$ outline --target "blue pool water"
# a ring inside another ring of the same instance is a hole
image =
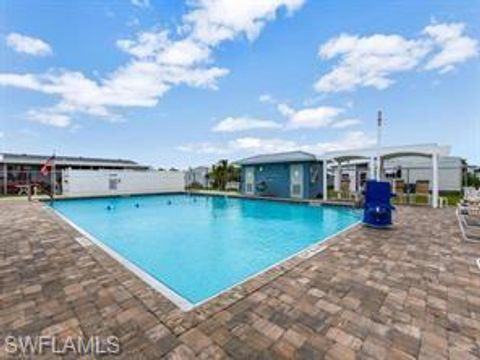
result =
[[[191,303],[196,304],[228,288],[265,269],[359,221],[359,215],[348,208],[315,206],[268,201],[208,196],[168,195],[136,196],[132,197],[65,200],[54,202],[53,207],[67,218],[126,259]]]

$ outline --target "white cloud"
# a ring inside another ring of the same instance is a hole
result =
[[[295,112],[295,110],[286,104],[282,103],[281,103],[277,105],[277,109],[283,116],[287,117],[291,117]]]
[[[131,0],[132,5],[143,8],[146,8],[150,6],[150,1],[148,0]]]
[[[319,49],[319,55],[321,59],[327,60],[340,57],[341,59],[331,72],[321,77],[315,84],[315,90],[323,92],[351,91],[359,87],[373,87],[379,89],[385,89],[394,82],[389,76],[393,73],[414,69],[428,52],[428,48],[423,41],[409,40],[397,35],[386,35],[378,34],[367,37],[343,34],[329,41]]]
[[[207,61],[210,57],[211,49],[207,47],[200,43],[195,42],[190,39],[179,41],[171,43],[165,50],[165,51],[158,55],[157,61],[161,63],[179,65],[187,66]]]
[[[67,70],[50,72],[43,74],[18,74],[0,73],[0,86],[12,86],[40,92],[58,97],[60,103],[44,111],[66,116],[75,112],[81,112],[97,116],[115,116],[111,108],[132,107],[151,107],[156,106],[160,98],[173,87],[180,85],[203,88],[216,89],[218,80],[229,73],[228,69],[213,66],[212,51],[222,42],[243,35],[253,41],[267,21],[275,19],[278,9],[285,8],[289,14],[299,8],[305,0],[248,0],[233,2],[229,0],[199,0],[188,4],[193,8],[182,18],[181,31],[174,41],[166,30],[140,32],[134,39],[121,39],[117,41],[117,46],[132,57],[129,61],[106,76],[96,79],[91,79],[82,73]]]
[[[192,143],[178,147],[179,150],[186,152],[190,152],[202,154],[214,154],[218,155],[225,154],[241,154],[262,153],[284,151],[290,151],[298,148],[299,145],[294,141],[282,139],[273,138],[242,137],[223,143]]]
[[[268,94],[264,94],[260,95],[258,100],[262,103],[273,104],[277,103],[276,102],[275,98],[272,95]]]
[[[248,137],[244,137],[233,140],[228,143],[228,148],[235,152],[256,153],[268,153],[284,151],[292,151],[298,148],[299,146],[295,141],[276,138],[264,138]]]
[[[328,41],[319,48],[319,57],[323,60],[339,59],[333,70],[321,77],[314,85],[315,89],[320,92],[330,92],[351,91],[361,87],[373,87],[380,90],[388,87],[395,81],[390,77],[396,73],[422,68],[421,65],[429,56],[433,56],[423,68],[427,70],[437,70],[444,72],[451,70],[455,64],[458,64],[478,55],[477,41],[464,35],[465,25],[460,23],[453,23],[449,24],[435,24],[426,27],[421,36],[415,39],[408,39],[398,35],[376,34],[362,37],[357,35],[343,34]]]
[[[161,31],[159,32],[142,32],[138,34],[135,40],[127,39],[121,39],[117,41],[117,46],[127,53],[135,57],[140,61],[152,61],[159,64],[179,66],[190,66],[210,60],[211,49],[201,43],[195,42],[190,39],[185,39],[177,41],[171,41],[167,31]]]
[[[319,155],[329,151],[336,151],[350,149],[357,149],[374,145],[376,140],[359,131],[345,133],[344,136],[336,140],[328,142],[321,142],[309,144],[301,144],[293,140],[274,138],[242,137],[223,143],[216,144],[207,142],[199,143],[192,143],[178,147],[179,151],[190,152],[204,154],[227,155],[232,155],[239,156],[252,154],[280,152],[301,150],[313,153]]]
[[[212,131],[217,132],[233,132],[249,130],[254,129],[265,129],[280,128],[282,125],[274,121],[258,119],[246,117],[228,117],[221,121],[212,128]]]
[[[98,116],[113,116],[108,108],[115,107],[152,107],[157,105],[159,98],[174,85],[185,84],[193,87],[216,88],[216,79],[226,74],[226,70],[215,67],[209,68],[190,68],[175,66],[163,66],[155,62],[143,61],[133,61],[125,66],[118,69],[107,77],[98,81],[87,78],[82,73],[65,71],[38,75],[28,74],[0,74],[0,85],[17,87],[36,91],[60,97],[60,102],[50,109],[62,113],[80,112]]]
[[[190,152],[204,154],[223,154],[227,152],[229,150],[223,147],[222,149],[221,145],[217,145],[207,142],[202,142],[200,143],[194,143],[178,146],[178,150],[186,152]]]
[[[465,28],[465,24],[461,23],[452,23],[448,24],[434,24],[427,26],[424,30],[424,34],[426,34],[432,38],[436,46],[439,47],[439,52],[432,57],[425,66],[425,70],[438,70],[443,73],[453,70],[455,65],[466,61],[478,55],[479,50],[478,45],[478,41],[464,35]]]
[[[130,27],[135,27],[140,25],[140,20],[136,17],[134,17],[132,18],[126,22],[126,25]]]
[[[288,13],[292,13],[300,8],[303,4],[305,0],[241,0],[237,1],[227,0],[194,0],[194,10],[187,14],[183,18],[185,27],[191,31],[193,38],[202,42],[210,46],[214,46],[226,40],[231,40],[240,35],[244,35],[251,41],[257,37],[267,21],[276,19],[277,11],[281,8],[285,8]]]
[[[376,140],[367,135],[361,131],[355,131],[346,133],[342,138],[334,141],[319,143],[305,146],[303,149],[317,154],[322,154],[326,152],[333,151],[337,151],[353,149],[359,149],[372,146],[375,144]]]
[[[357,125],[361,123],[361,121],[357,119],[344,119],[342,120],[337,121],[331,125],[334,128],[344,128]]]
[[[313,128],[326,127],[332,124],[335,120],[344,110],[340,108],[326,106],[322,106],[311,108],[306,108],[299,110],[294,109],[285,104],[279,104],[277,108],[281,114],[288,118],[288,122],[285,128]]]
[[[5,136],[3,132],[0,132],[0,139],[3,138],[5,137],[3,136]]]
[[[29,120],[43,124],[61,128],[70,126],[71,120],[69,116],[62,114],[55,113],[55,112],[48,111],[28,110],[27,116]]]
[[[0,73],[0,85],[9,86],[27,89],[32,90],[38,90],[42,88],[41,84],[38,80],[38,76],[31,74],[16,74]]]
[[[296,128],[310,127],[309,128],[325,127],[331,124],[337,116],[343,112],[343,109],[332,107],[322,106],[315,108],[308,108],[300,110],[296,112],[290,117],[290,121],[289,126]]]
[[[303,128],[320,128],[324,127],[343,128],[359,124],[361,120],[353,119],[340,119],[339,116],[346,111],[342,108],[327,106],[322,106],[309,108],[305,108],[297,110],[284,103],[278,103],[277,110],[288,120],[283,123],[267,120],[245,117],[229,117],[216,124],[211,131],[220,132],[231,132],[255,129],[269,128],[270,129],[282,129],[287,130]]]
[[[117,46],[124,51],[129,54],[142,59],[153,57],[156,53],[164,50],[169,42],[168,35],[168,31],[161,31],[157,32],[139,32],[134,40],[130,39],[121,39],[116,42]]]
[[[6,38],[6,44],[11,48],[17,52],[37,56],[44,56],[49,55],[53,52],[49,44],[40,39],[31,37],[17,33],[9,33]]]

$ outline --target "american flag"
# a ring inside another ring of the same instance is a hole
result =
[[[51,170],[53,164],[55,159],[55,155],[52,155],[51,157],[47,159],[47,160],[42,166],[40,171],[42,175],[47,176]]]

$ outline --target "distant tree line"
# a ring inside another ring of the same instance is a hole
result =
[[[475,174],[471,173],[466,173],[465,182],[465,186],[470,187],[480,188],[480,178],[478,178]]]

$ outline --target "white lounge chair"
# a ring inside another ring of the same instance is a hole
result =
[[[464,200],[470,203],[480,203],[480,190],[478,190],[473,187],[465,187],[463,188],[464,196]]]

